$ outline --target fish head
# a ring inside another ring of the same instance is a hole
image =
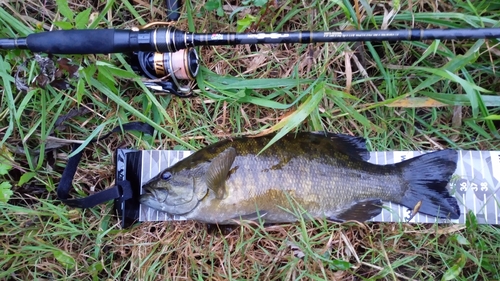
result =
[[[208,191],[206,184],[195,175],[196,174],[179,172],[175,173],[167,169],[143,185],[143,189],[144,193],[140,196],[140,203],[148,207],[174,215],[182,215],[191,212],[205,196]]]

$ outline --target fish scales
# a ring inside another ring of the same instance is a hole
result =
[[[155,178],[145,186],[159,194],[160,190],[176,189],[170,194],[181,194],[186,190],[206,190],[197,203],[196,207],[183,215],[187,218],[212,223],[228,222],[232,219],[252,217],[260,210],[266,222],[288,222],[297,220],[296,215],[282,209],[290,210],[299,206],[314,218],[324,217],[341,220],[351,216],[342,214],[352,209],[352,213],[361,212],[361,218],[374,214],[363,214],[362,204],[359,211],[360,202],[379,200],[400,202],[411,188],[410,183],[405,177],[405,165],[376,165],[365,161],[366,149],[358,138],[334,135],[325,136],[311,133],[288,134],[266,150],[261,151],[273,136],[254,138],[241,138],[233,140],[225,140],[200,150],[166,170],[171,176],[170,182]],[[153,200],[147,194],[142,197]],[[145,199],[141,199],[141,202],[151,203]],[[171,184],[178,181],[176,185]]]
[[[282,159],[276,158],[271,158],[255,160],[245,157],[236,157],[233,165],[241,167],[225,181],[228,192],[228,197],[220,201],[214,201],[209,204],[200,204],[198,214],[209,214],[230,213],[232,217],[256,211],[256,207],[274,215],[266,215],[266,221],[284,221],[293,220],[292,215],[282,211],[278,206],[289,206],[289,200],[287,194],[296,200],[297,204],[308,211],[313,217],[326,216],[332,216],[350,205],[347,198],[357,201],[376,198],[392,199],[391,194],[391,189],[386,188],[388,182],[398,180],[395,176],[376,175],[377,179],[372,176],[361,175],[357,170],[342,169],[339,171],[339,164],[322,157],[316,160],[299,157],[292,158],[289,162],[278,169],[271,168],[281,163]]]

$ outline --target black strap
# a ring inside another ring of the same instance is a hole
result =
[[[57,188],[57,195],[60,200],[69,206],[83,208],[90,208],[102,203],[121,197],[122,200],[126,200],[132,198],[132,189],[130,183],[127,181],[117,181],[115,186],[112,187],[87,197],[75,199],[68,199],[70,190],[73,188],[72,183],[75,174],[83,153],[83,149],[81,151],[70,158],[64,170],[59,184]],[[99,141],[108,137],[115,132],[126,131],[138,131],[146,134],[153,135],[154,129],[151,125],[141,122],[131,122],[117,127],[102,137],[91,140],[88,144],[89,144]],[[80,146],[80,144],[74,144],[72,151],[76,151]]]

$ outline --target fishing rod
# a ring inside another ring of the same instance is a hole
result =
[[[210,46],[256,44],[313,43],[345,42],[364,41],[416,41],[441,39],[446,40],[481,39],[487,39],[500,38],[500,28],[439,29],[376,30],[346,31],[305,31],[283,32],[243,33],[194,33],[182,31],[170,26],[165,28],[124,30],[120,29],[74,30],[63,30],[43,32],[29,35],[24,38],[0,39],[0,49],[28,49],[34,52],[42,52],[54,54],[100,54],[134,52],[138,51],[163,53],[168,52],[174,52],[196,46]]]
[[[201,46],[212,46],[254,44],[319,43],[369,41],[387,41],[391,42],[400,41],[446,40],[489,39],[500,38],[500,28],[435,29],[372,30],[326,31],[265,32],[261,33],[196,33],[186,32],[175,28],[168,23],[150,23],[142,28],[125,29],[59,30],[31,34],[24,38],[8,38],[0,39],[0,49],[27,49],[33,52],[40,52],[52,54],[91,54],[132,53],[136,54],[140,72],[151,78],[156,78],[169,75],[174,82],[168,90],[186,92],[187,88],[182,88],[177,80],[194,80],[199,69],[199,59],[194,47]],[[167,27],[149,28],[154,25],[164,25]]]

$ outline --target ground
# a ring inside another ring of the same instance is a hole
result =
[[[158,131],[153,137],[134,133],[116,134],[85,149],[74,183],[78,197],[109,187],[115,182],[113,152],[118,148],[155,149],[198,149],[223,138],[264,133],[303,130],[335,132],[365,137],[369,151],[454,149],[473,150],[494,150],[499,148],[500,83],[497,64],[499,53],[498,40],[471,39],[403,42],[370,42],[223,46],[199,47],[202,69],[192,87],[193,97],[184,99],[147,90],[140,78],[131,71],[126,54],[36,56],[28,50],[0,50],[1,77],[0,126],[2,161],[0,168],[0,244],[0,279],[5,280],[117,280],[126,279],[149,280],[182,279],[193,280],[262,279],[279,280],[346,280],[387,279],[391,280],[468,279],[487,280],[500,279],[500,231],[497,226],[479,225],[471,216],[466,225],[384,223],[346,224],[318,221],[266,227],[249,223],[225,231],[208,231],[205,225],[193,222],[144,223],[122,230],[110,203],[84,210],[70,208],[57,200],[55,190],[71,150],[70,143],[81,143],[124,123],[141,120],[155,126]],[[209,1],[183,1],[181,17],[174,25],[179,29],[203,33],[314,30],[345,30],[494,27],[500,24],[500,1],[285,1]],[[0,38],[23,37],[33,32],[77,28],[130,28],[165,19],[164,1],[84,1],[3,1],[0,13]]]

